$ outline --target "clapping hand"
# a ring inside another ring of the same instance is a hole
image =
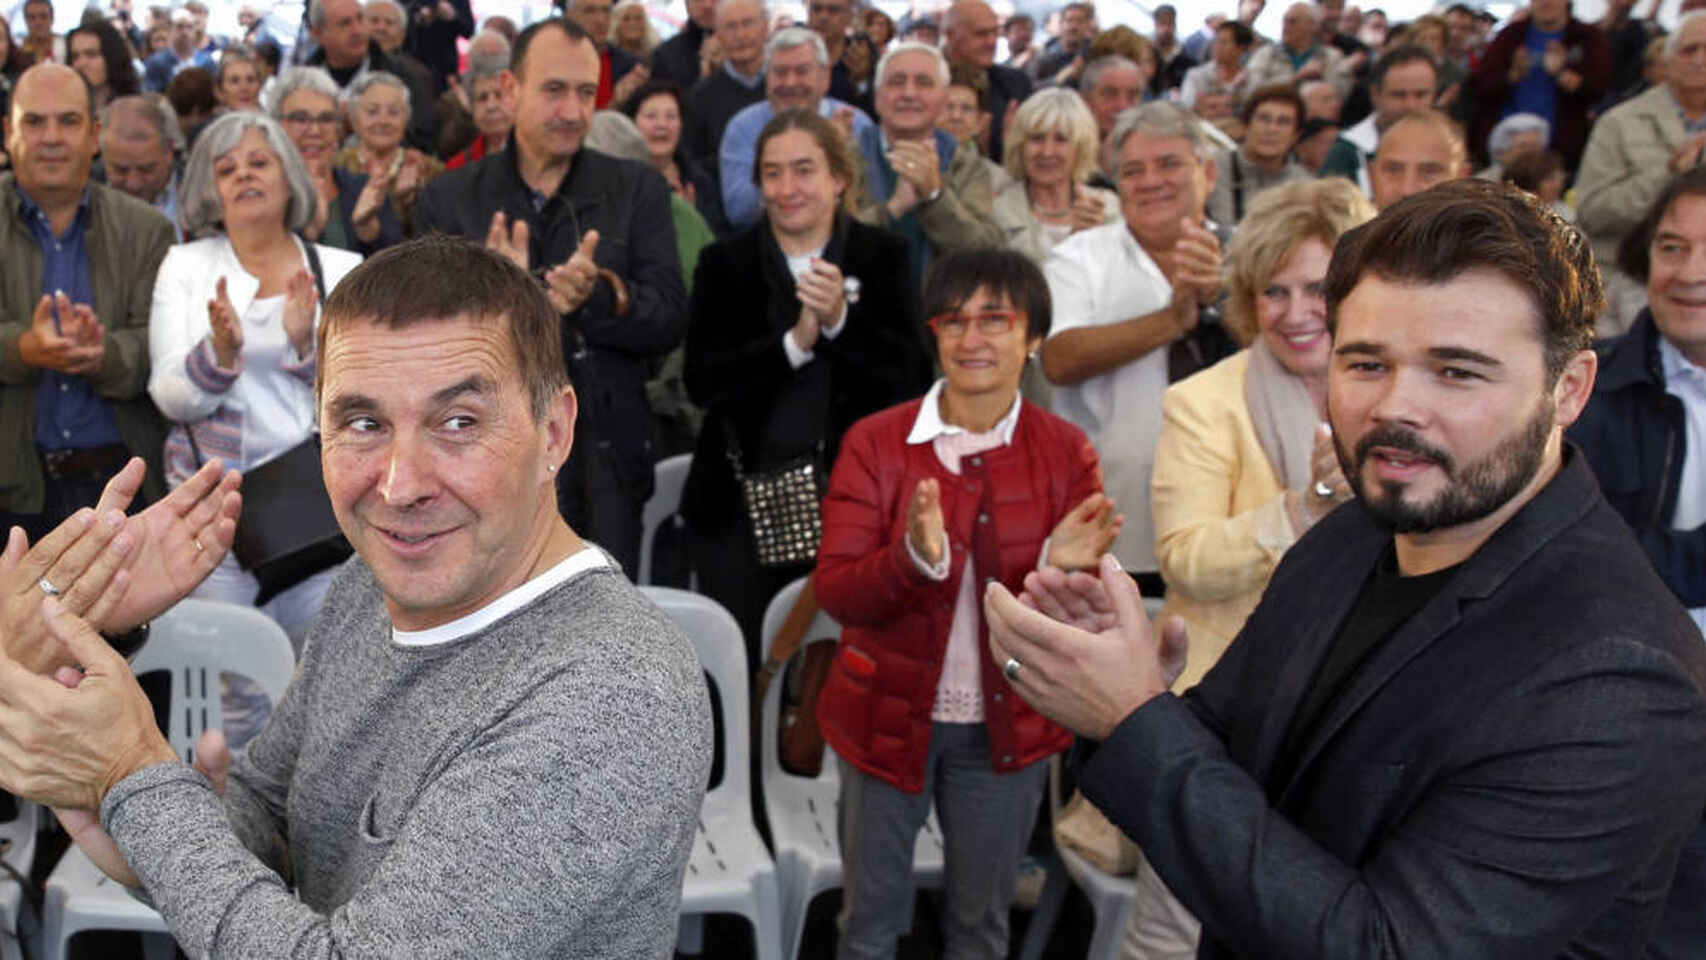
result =
[[[899,218],[937,193],[943,187],[938,157],[933,144],[914,141],[893,141],[887,159],[899,178],[888,205],[891,216]]]
[[[814,257],[808,269],[802,273],[797,282],[797,295],[803,306],[814,314],[814,319],[819,330],[836,327],[840,323],[842,312],[846,307],[844,280],[841,270],[834,264],[819,257]]]
[[[1060,519],[1049,536],[1048,565],[1070,570],[1092,569],[1118,536],[1123,524],[1123,515],[1116,512],[1113,500],[1100,492],[1087,497]]]
[[[222,275],[216,282],[216,295],[207,302],[210,324],[210,338],[219,368],[227,371],[234,370],[244,342],[242,324],[228,295],[226,278]]]
[[[938,480],[926,478],[917,483],[908,506],[907,521],[907,540],[913,552],[932,567],[940,563],[944,553],[946,539],[944,519],[941,506]]]
[[[1105,212],[1102,200],[1099,196],[1086,190],[1077,190],[1073,196],[1071,206],[1071,231],[1075,232],[1099,226],[1104,222]]]
[[[305,359],[314,351],[313,326],[318,304],[318,293],[312,272],[304,268],[297,271],[288,281],[282,319],[284,330],[298,357]]]
[[[1221,285],[1222,262],[1219,242],[1213,233],[1191,218],[1182,218],[1180,236],[1173,246],[1169,260],[1168,277],[1176,294],[1189,294],[1200,304],[1210,303],[1219,296]]]
[[[42,295],[32,314],[30,327],[18,340],[20,360],[27,365],[68,374],[85,375],[98,371],[104,359],[104,328],[87,304],[74,304],[61,290],[50,296]]]
[[[1157,636],[1144,612],[1140,591],[1111,554],[1102,556],[1097,577],[1050,568],[1026,574],[1022,597],[1016,597],[997,581],[986,585],[983,600],[990,652],[996,664],[1017,663],[1006,671],[1013,688],[1041,713],[1082,736],[1104,740],[1127,715],[1170,688],[1184,668],[1188,644],[1183,619],[1172,616]]]
[[[1671,156],[1668,164],[1670,172],[1677,174],[1684,172],[1700,164],[1706,156],[1706,130],[1689,136]]]
[[[575,251],[566,262],[547,271],[544,277],[547,287],[547,295],[554,308],[562,315],[578,309],[591,297],[598,279],[598,268],[594,259],[599,239],[598,230],[588,230],[582,237]]]

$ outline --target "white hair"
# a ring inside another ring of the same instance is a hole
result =
[[[810,44],[814,50],[816,61],[819,66],[829,66],[829,58],[826,46],[821,36],[814,31],[804,27],[795,26],[782,29],[773,34],[766,43],[764,57],[764,70],[768,73],[773,57],[776,53]]]
[[[936,65],[939,82],[944,87],[949,84],[950,76],[949,65],[939,48],[917,41],[904,41],[896,43],[891,43],[878,62],[874,74],[874,86],[881,87],[886,77],[889,64],[896,56],[908,53],[923,53],[932,57]]]
[[[1675,30],[1665,39],[1664,54],[1667,59],[1676,55],[1680,42],[1680,37],[1689,24],[1706,16],[1706,10],[1696,9],[1685,14],[1678,20]]]

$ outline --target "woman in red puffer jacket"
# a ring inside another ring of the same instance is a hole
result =
[[[1017,592],[1025,574],[1043,563],[1066,568],[1092,568],[1118,532],[1122,519],[1102,492],[1097,454],[1079,428],[1019,398],[1019,378],[1051,325],[1049,294],[1042,273],[1020,253],[977,249],[939,260],[926,282],[925,305],[944,376],[927,395],[856,422],[844,438],[824,505],[824,529],[814,579],[819,604],[845,627],[817,709],[824,736],[842,759],[841,842],[846,878],[839,957],[891,956],[908,924],[914,844],[933,802],[940,813],[947,859],[946,954],[1005,958],[1015,868],[1030,836],[1044,781],[1044,759],[1068,746],[1071,736],[1016,697],[988,652],[981,603],[983,585],[996,579]]]

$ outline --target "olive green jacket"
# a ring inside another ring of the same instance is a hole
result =
[[[88,378],[97,395],[108,401],[117,428],[128,450],[147,459],[149,468],[142,495],[151,501],[164,493],[160,461],[165,425],[146,392],[149,375],[148,322],[156,271],[175,238],[170,222],[154,208],[121,192],[90,183],[90,222],[85,234],[94,296],[93,310],[106,328],[103,368]],[[44,507],[44,479],[34,441],[38,369],[23,364],[18,346],[42,294],[43,253],[22,217],[22,200],[11,173],[0,175],[0,512],[39,513]]]

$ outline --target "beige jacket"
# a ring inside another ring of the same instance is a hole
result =
[[[940,195],[934,200],[920,204],[913,211],[931,247],[937,252],[1002,246],[1002,235],[993,218],[993,187],[989,171],[976,147],[968,143],[958,143],[943,177]],[[896,225],[885,205],[879,202],[873,187],[874,179],[884,175],[885,171],[872,169],[873,158],[880,150],[879,145],[873,142],[862,144],[860,153],[864,166],[855,217],[865,223],[891,229]],[[939,152],[945,143],[953,143],[952,138],[938,131],[937,144]],[[874,142],[879,135],[874,127],[866,136]]]
[[[1164,616],[1178,614],[1187,620],[1190,642],[1187,664],[1174,689],[1181,691],[1196,683],[1224,652],[1258,602],[1278,561],[1297,538],[1284,504],[1285,491],[1256,434],[1243,395],[1250,354],[1246,349],[1168,388],[1162,399],[1163,422],[1153,468],[1151,501],[1160,571],[1168,586]]]
[[[1007,178],[994,195],[993,204],[993,219],[1002,233],[1004,246],[1022,253],[1040,267],[1047,259],[1051,246],[1040,224],[1031,213],[1025,182]],[[1120,198],[1113,191],[1082,184],[1078,189],[1098,197],[1102,203],[1105,223],[1112,223],[1121,218]]]
[[[1578,222],[1587,233],[1600,256],[1614,255],[1617,242],[1636,225],[1671,178],[1668,162],[1687,137],[1681,111],[1668,86],[1661,84],[1607,112],[1595,123],[1586,145],[1576,184]]]

